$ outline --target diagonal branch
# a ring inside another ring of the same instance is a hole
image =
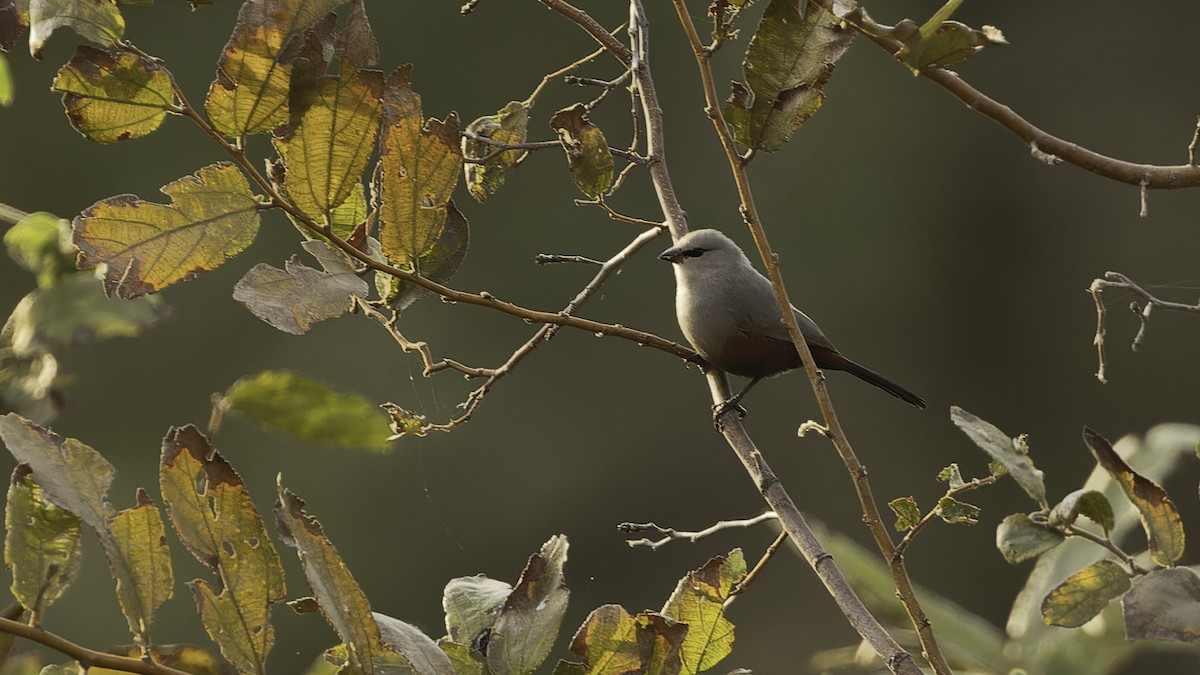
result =
[[[0,632],[17,636],[36,642],[70,657],[78,661],[85,671],[93,667],[144,675],[189,675],[184,671],[139,659],[121,656],[93,650],[74,643],[58,635],[24,623],[6,618],[0,617]]]
[[[941,68],[921,70],[920,74],[944,88],[968,107],[992,119],[1023,141],[1029,148],[1034,157],[1051,164],[1064,161],[1103,177],[1148,189],[1170,189],[1200,187],[1200,167],[1192,163],[1183,165],[1165,166],[1128,162],[1103,155],[1050,134],[1035,126],[1009,107],[989,97],[962,79],[954,72]],[[882,34],[887,28],[860,14],[851,22],[852,26],[866,37],[893,55],[904,47],[903,43]]]
[[[684,1],[673,0],[674,7],[692,48],[700,73],[706,101],[705,111],[716,131],[730,166],[741,203],[741,214],[753,237],[775,292],[777,302],[794,345],[801,359],[825,421],[824,434],[831,440],[852,478],[864,515],[864,519],[890,571],[899,596],[919,637],[925,655],[938,675],[949,674],[951,670],[933,634],[930,623],[917,597],[901,556],[896,555],[894,542],[884,523],[867,478],[866,468],[861,464],[841,426],[826,388],[823,375],[816,365],[793,312],[779,269],[777,258],[771,248],[756,209],[745,167],[745,160],[739,154],[733,137],[721,111],[721,102],[716,90],[710,63],[710,53],[701,42]],[[726,401],[729,392],[713,386],[714,401]],[[725,427],[733,417],[730,407],[720,420]],[[726,397],[717,399],[718,393]]]

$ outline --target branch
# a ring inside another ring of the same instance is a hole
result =
[[[722,432],[772,510],[779,515],[783,528],[816,572],[853,627],[875,650],[888,667],[898,673],[916,675],[921,672],[911,658],[868,611],[834,563],[831,556],[824,550],[790,498],[738,421],[732,420],[722,428]],[[632,0],[630,4],[631,18],[628,31],[634,51],[615,46],[609,49],[611,55],[632,68],[634,80],[632,91],[636,101],[640,100],[646,127],[649,171],[664,217],[665,225],[676,240],[687,232],[686,216],[675,195],[666,166],[664,147],[662,112],[647,61],[647,38],[644,12],[639,0]],[[561,0],[540,0],[543,4],[579,25],[603,45],[609,47],[608,36],[597,23],[580,10]],[[715,402],[725,401],[729,396],[727,379],[722,371],[707,369],[706,376]]]
[[[1193,163],[1189,152],[1189,164],[1170,166],[1132,163],[1106,156],[1052,135],[1035,126],[1007,106],[989,97],[973,87],[951,71],[940,68],[921,70],[920,74],[944,88],[968,107],[990,118],[1011,132],[1026,144],[1035,158],[1053,164],[1064,161],[1103,177],[1148,189],[1174,189],[1200,186],[1200,168]],[[861,13],[850,24],[866,37],[891,54],[897,52],[905,46],[899,41],[881,34],[889,30]]]
[[[778,520],[778,516],[774,512],[768,511],[752,518],[736,520],[724,520],[698,531],[680,531],[673,528],[662,527],[652,522],[644,523],[623,522],[617,526],[618,531],[625,533],[635,533],[649,531],[654,531],[664,536],[656,541],[646,538],[631,540],[626,542],[631,548],[644,547],[655,550],[675,540],[686,540],[692,543],[723,530],[735,528],[748,528],[763,522],[771,520]]]
[[[895,556],[903,556],[907,548],[920,531],[931,521],[941,513],[939,506],[935,505],[916,524],[912,526],[902,539],[895,547]],[[985,477],[977,478],[946,490],[942,498],[951,498],[986,485],[991,485],[1000,478],[995,475],[990,475]]]
[[[825,420],[825,434],[833,443],[852,478],[868,526],[884,559],[888,563],[897,592],[919,637],[925,655],[937,675],[949,674],[951,670],[936,641],[928,619],[917,598],[902,558],[896,555],[893,542],[874,499],[865,468],[858,459],[840,424],[825,386],[823,374],[816,366],[810,350],[796,321],[779,269],[777,259],[768,242],[754,202],[745,168],[745,160],[739,154],[729,127],[723,116],[721,101],[717,93],[709,60],[711,54],[700,41],[684,0],[672,0],[698,65],[706,102],[706,112],[716,131],[730,166],[741,203],[742,216],[751,232],[775,292],[777,303],[794,345],[800,356]],[[727,387],[711,385],[715,401],[728,400]],[[891,646],[872,643],[882,658]],[[732,417],[727,412],[720,420],[727,427]],[[908,666],[917,669],[910,659]],[[774,486],[761,484],[767,489]],[[895,644],[890,636],[885,638]]]
[[[146,675],[189,675],[186,672],[148,661],[92,650],[72,642],[56,634],[11,619],[0,617],[0,631],[36,642],[70,657],[79,662],[85,671],[93,667]]]
[[[1156,308],[1166,311],[1174,311],[1190,313],[1200,313],[1200,303],[1190,304],[1161,300],[1122,273],[1107,271],[1102,279],[1095,279],[1088,289],[1095,302],[1097,311],[1097,327],[1094,340],[1098,353],[1098,368],[1096,376],[1103,383],[1107,383],[1105,372],[1106,365],[1105,350],[1106,321],[1107,311],[1100,296],[1103,291],[1109,288],[1125,289],[1140,297],[1145,301],[1140,307],[1136,301],[1130,304],[1130,310],[1139,317],[1140,327],[1131,345],[1132,350],[1137,351],[1144,340],[1152,310]]]

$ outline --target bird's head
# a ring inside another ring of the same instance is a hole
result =
[[[744,254],[736,244],[722,233],[713,229],[693,230],[678,240],[674,246],[665,250],[659,255],[660,259],[691,269],[714,268],[748,263]]]

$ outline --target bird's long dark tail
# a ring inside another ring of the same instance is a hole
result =
[[[824,369],[843,370],[873,385],[918,408],[924,409],[927,403],[920,397],[910,391],[875,372],[852,361],[835,351],[809,344],[817,366]]]

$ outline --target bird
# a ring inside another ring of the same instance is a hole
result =
[[[681,330],[692,347],[710,364],[730,374],[752,378],[738,394],[714,407],[714,420],[731,407],[737,409],[739,416],[746,414],[737,402],[761,379],[802,367],[802,362],[781,315],[771,282],[754,268],[738,245],[717,229],[701,229],[689,232],[660,254],[658,258],[672,263],[676,284],[676,315]],[[816,323],[804,313],[792,306],[793,313],[818,368],[845,371],[918,408],[926,408],[926,402],[918,395],[842,355]]]

